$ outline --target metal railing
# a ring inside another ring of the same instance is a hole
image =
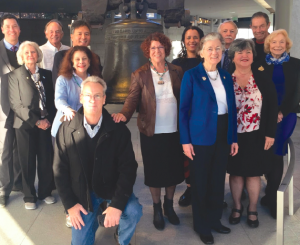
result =
[[[289,215],[293,215],[294,213],[293,191],[293,176],[295,161],[295,150],[293,142],[290,138],[288,144],[288,168],[279,188],[277,192],[277,245],[283,245],[284,243],[284,194],[287,189],[289,189]]]

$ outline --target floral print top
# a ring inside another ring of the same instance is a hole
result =
[[[251,132],[259,129],[262,104],[262,95],[255,82],[253,75],[249,78],[248,83],[244,89],[241,88],[236,81],[236,77],[233,73],[232,77],[234,84],[234,89],[236,101],[237,111],[237,133]]]

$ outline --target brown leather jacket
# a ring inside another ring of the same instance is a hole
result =
[[[147,63],[141,67],[131,74],[131,84],[129,90],[129,94],[120,113],[122,113],[126,118],[128,122],[139,104],[139,112],[137,121],[137,125],[139,129],[139,131],[147,136],[153,136],[155,131],[156,109],[156,99],[154,86],[151,72],[150,67],[150,63]],[[170,75],[174,95],[177,101],[177,108],[179,108],[180,92],[181,81],[183,76],[183,71],[180,67],[167,62]]]

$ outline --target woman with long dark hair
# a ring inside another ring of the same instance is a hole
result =
[[[183,72],[185,72],[190,69],[196,67],[201,61],[200,56],[196,53],[196,49],[201,39],[204,35],[203,31],[199,28],[195,26],[189,26],[184,29],[182,34],[181,43],[181,50],[177,58],[172,61],[172,64],[178,65],[182,68]],[[185,191],[180,197],[179,202],[178,202],[180,206],[185,207],[191,205],[191,191],[189,166],[189,161],[187,157],[185,157],[184,162],[184,170],[185,180],[187,185],[187,189]]]

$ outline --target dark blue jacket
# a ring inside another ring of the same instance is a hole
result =
[[[191,143],[195,145],[213,145],[216,140],[217,129],[218,107],[214,91],[202,63],[199,64],[199,65],[192,69],[185,72],[181,85],[179,117],[180,140],[181,144],[187,144]],[[233,81],[230,74],[220,68],[218,68],[226,93],[228,109],[228,129],[227,140],[229,145],[237,141],[237,116],[235,98],[233,86]]]

